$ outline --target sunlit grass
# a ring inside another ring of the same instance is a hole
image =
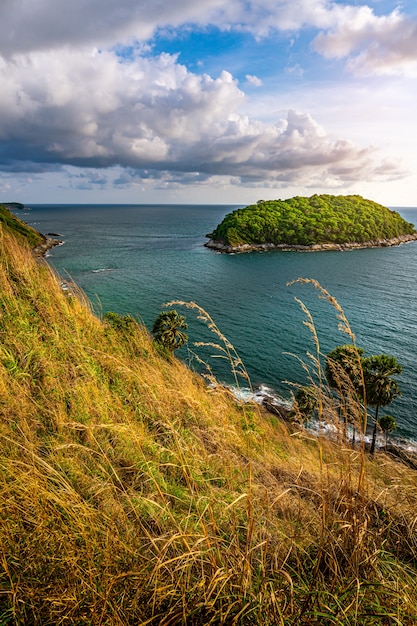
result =
[[[134,321],[119,329],[92,315],[87,301],[74,284],[65,292],[49,267],[34,260],[29,252],[4,232],[0,245],[0,624],[117,624],[254,624],[265,625],[320,624],[416,624],[416,473],[381,454],[373,462],[362,450],[352,449],[342,437],[337,441],[309,434],[301,425],[288,425],[256,406],[242,405],[219,385],[210,387],[175,358],[167,359],[156,349],[146,328]],[[323,418],[338,420],[338,414],[319,370],[320,339],[315,335],[315,352],[306,364],[321,393]],[[218,333],[215,341],[246,386],[250,381],[237,353],[205,311],[198,309]],[[314,321],[307,318],[314,334]]]

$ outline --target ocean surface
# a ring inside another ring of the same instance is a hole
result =
[[[14,211],[18,216],[45,234],[56,233],[65,243],[49,252],[48,261],[65,280],[71,278],[87,293],[98,316],[110,311],[137,316],[149,327],[169,300],[194,301],[208,312],[242,358],[253,386],[290,399],[290,382],[305,383],[307,377],[300,361],[311,363],[307,353],[316,351],[311,333],[304,323],[306,317],[297,299],[302,301],[313,317],[323,354],[348,341],[348,337],[340,331],[336,312],[311,284],[287,284],[301,277],[317,280],[342,306],[359,345],[365,349],[367,355],[383,353],[394,355],[403,367],[403,374],[397,378],[403,394],[380,413],[392,413],[398,424],[397,437],[417,442],[417,284],[417,241],[398,247],[337,252],[277,252],[223,255],[204,247],[205,237],[235,205],[30,205],[30,211]],[[189,344],[178,355],[197,370],[199,366],[194,352],[209,363],[217,379],[228,384],[234,383],[229,364],[213,349],[193,347],[196,341],[218,341],[192,311],[176,305],[189,324]],[[395,208],[405,219],[417,224],[417,208]],[[242,389],[248,382],[241,380]]]

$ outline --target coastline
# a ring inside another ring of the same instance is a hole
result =
[[[259,244],[242,244],[238,246],[232,246],[219,241],[210,240],[203,245],[220,253],[230,254],[254,252],[281,251],[285,252],[290,251],[312,252],[329,251],[343,251],[357,249],[388,247],[397,246],[417,240],[417,231],[416,233],[403,235],[388,239],[382,239],[359,243],[358,242],[336,243],[326,243],[307,245],[298,245],[265,243]]]
[[[278,394],[272,389],[265,385],[260,385],[253,390],[242,388],[238,390],[234,387],[225,385],[239,401],[250,404],[254,402],[263,408],[267,413],[275,416],[292,428],[297,430],[304,429],[311,435],[316,437],[323,436],[330,440],[338,440],[341,431],[333,424],[324,422],[320,423],[314,419],[303,425],[291,416],[292,403]],[[375,454],[383,453],[395,458],[413,470],[417,470],[417,441],[410,439],[406,439],[394,433],[390,435],[388,443],[380,428],[377,433]],[[363,444],[366,451],[370,452],[373,425],[370,419],[367,431],[363,437]],[[359,437],[356,442],[356,448],[359,449],[361,444]],[[350,431],[349,440],[349,446],[353,444]]]
[[[38,255],[43,256],[48,256],[48,251],[51,247],[52,254],[52,258],[46,258],[46,262],[49,262],[53,267],[56,261],[53,257],[57,256],[62,257],[61,253],[66,254],[63,247],[62,251],[53,251],[55,246],[62,245],[58,239],[67,239],[67,233],[66,226],[59,223],[55,221],[40,222],[36,221],[37,219],[37,213],[32,215],[33,216],[28,215],[25,219],[30,220],[34,220],[33,223],[38,224],[42,224],[42,226],[37,226],[42,228],[44,232],[45,242],[46,243],[46,239],[49,239],[48,235],[62,235],[55,239],[51,236],[49,244],[43,245],[38,250]],[[263,256],[262,254],[257,256],[264,259],[264,263],[262,263],[262,267],[269,268],[270,266],[270,262],[274,261],[273,266],[276,261],[280,267],[281,263],[280,258],[283,262],[285,257],[286,262],[291,263],[291,258],[295,259],[296,263],[300,263],[302,257],[306,259],[306,263],[309,258],[313,263],[313,258],[308,256],[304,255],[288,255],[284,257],[281,255]],[[212,219],[210,213],[208,216],[207,221],[203,223],[202,228],[201,225],[197,231],[196,238],[194,244],[197,250],[199,245],[201,250],[204,243],[205,243],[203,238],[200,233],[209,232],[210,224],[208,223],[209,219]],[[194,257],[203,261],[200,265],[206,265],[213,262],[217,268],[216,256],[218,258],[220,263],[221,257],[227,262],[227,257],[223,257],[215,254],[211,254],[207,252],[208,253]],[[409,253],[414,259],[417,248],[413,246],[408,247],[410,248],[402,248],[403,252],[402,255],[408,257]],[[314,259],[316,259],[315,263],[320,261],[321,258],[326,268],[327,265],[326,260],[331,257],[324,255],[316,255]],[[390,258],[393,253],[396,257],[395,247],[390,254],[388,252],[388,257],[382,253],[380,256],[387,260],[387,264],[391,264]],[[335,259],[339,258],[343,268],[346,264],[345,262],[347,257],[341,255],[335,256],[330,255]],[[104,280],[105,276],[101,274],[97,276],[101,281],[100,285],[104,284]],[[281,378],[289,379],[290,378],[286,375],[279,378],[280,372],[277,376],[277,380],[281,380]],[[372,253],[363,253],[367,256],[375,257]],[[263,376],[258,376],[258,382],[264,380]],[[106,263],[108,262],[106,258],[102,267],[107,267]],[[90,266],[96,268],[101,267],[98,265],[94,265]],[[406,426],[411,431],[415,432],[413,428]],[[73,233],[70,232],[69,241],[71,238],[71,234],[74,239]],[[96,275],[92,274],[89,280],[91,280]],[[71,212],[70,217],[74,222],[73,215]],[[240,257],[236,256],[235,258],[241,258],[243,259],[247,257]],[[401,249],[398,247],[398,252],[401,253]],[[412,240],[415,240],[415,237],[411,237]],[[201,240],[198,244],[198,237]],[[60,233],[65,233],[65,238],[64,236]],[[213,260],[211,261],[209,260],[209,256]],[[222,298],[226,296],[223,293]],[[359,255],[359,259],[363,255]],[[377,258],[379,253],[376,253]],[[200,266],[198,266],[200,271],[201,271]],[[409,407],[406,407],[407,412]],[[67,250],[70,251],[71,247]],[[402,243],[399,240],[398,243]],[[67,249],[65,244],[65,250]],[[256,255],[253,255],[255,259]],[[291,380],[295,380],[293,377]],[[413,435],[407,435],[411,437]],[[416,442],[416,439],[412,440]],[[288,266],[292,267],[291,264]],[[349,261],[350,266],[351,261]],[[396,418],[396,414],[394,413],[394,414]],[[406,413],[407,418],[408,413]],[[291,278],[294,276],[293,274]],[[85,240],[84,243],[85,246]]]
[[[37,257],[45,257],[46,253],[52,248],[63,243],[63,241],[58,239],[53,239],[45,236],[40,233],[43,238],[43,242],[37,246],[32,249],[32,253]]]

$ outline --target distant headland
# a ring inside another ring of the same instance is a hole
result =
[[[24,204],[17,202],[2,202],[1,204],[8,209],[25,209],[27,208]]]
[[[397,212],[358,195],[343,196],[325,195],[314,195],[310,197],[295,197],[285,200],[259,201],[255,204],[229,213],[212,233],[208,234],[209,240],[205,245],[219,252],[230,253],[277,250],[287,251],[292,250],[308,251],[345,250],[372,247],[389,247],[417,240],[417,232],[412,224],[403,219]]]

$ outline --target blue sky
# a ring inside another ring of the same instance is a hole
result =
[[[73,0],[64,13],[56,0],[1,2],[0,70],[2,90],[0,105],[0,199],[28,202],[176,202],[250,203],[260,198],[279,198],[317,193],[357,193],[390,206],[417,206],[417,165],[416,160],[417,2],[308,0],[176,0]]]

